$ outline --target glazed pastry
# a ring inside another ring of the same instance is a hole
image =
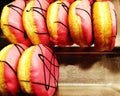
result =
[[[56,45],[63,46],[67,45],[71,45],[72,43],[72,41],[69,33],[68,22],[68,16],[69,6],[70,6],[69,2],[65,1],[57,1],[53,3],[49,6],[47,13],[47,25],[50,36],[51,41]]]
[[[21,93],[20,88],[17,77],[17,68],[19,59],[22,53],[27,47],[25,45],[21,44],[9,44],[0,51],[0,96],[18,96],[19,93]]]
[[[116,32],[116,15],[114,5],[113,6],[112,2],[108,1],[98,1],[100,2],[95,2],[93,6],[93,20],[94,36],[94,41],[96,50],[101,51],[110,51],[114,48],[115,44]]]
[[[31,44],[31,43],[27,36],[23,26],[22,17],[23,11],[26,5],[26,1],[22,0],[17,0],[15,1],[14,1],[11,3],[5,6],[2,11],[1,18],[1,28],[4,34],[11,43],[22,43],[28,46],[32,45]]]
[[[23,22],[26,31],[28,35],[28,36],[33,44],[35,45],[36,44],[40,44],[40,43],[44,44],[48,46],[50,46],[51,42],[50,41],[50,37],[47,29],[46,20],[46,14],[49,4],[46,0],[31,0],[33,1],[29,2],[24,11],[23,16],[23,20],[24,24]]]
[[[90,2],[87,0],[83,0],[81,1],[76,1],[71,4],[69,11],[68,19],[70,32],[72,38],[75,43],[82,47],[86,47],[91,45],[92,43],[92,30],[91,15],[91,9]]]
[[[37,96],[54,96],[54,94],[57,88],[58,84],[59,71],[59,67],[57,59],[54,52],[48,47],[41,44],[33,46],[32,46],[26,50],[25,50],[20,59],[18,67],[18,76],[19,82],[23,92],[30,95]]]

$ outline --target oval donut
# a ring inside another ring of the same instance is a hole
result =
[[[48,9],[47,14],[47,24],[48,30],[50,34],[50,38],[52,42],[56,45],[62,46],[71,45],[72,43],[72,42],[69,31],[68,24],[68,16],[69,6],[70,6],[69,2],[68,2],[64,0],[62,1],[57,1],[51,4]]]
[[[11,3],[5,6],[2,11],[1,18],[1,28],[4,34],[8,40],[12,43],[22,43],[28,46],[32,45],[31,44],[31,43],[29,39],[30,38],[28,38],[23,25],[22,16],[24,9],[26,5],[26,1],[22,0],[16,0]]]
[[[94,3],[93,6],[93,21],[94,37],[94,41],[96,50],[101,51],[109,51],[113,50],[114,46],[115,46],[116,30],[116,15],[114,5],[113,6],[112,2],[108,1],[98,1]]]
[[[55,53],[48,47],[41,44],[33,46],[25,50],[20,59],[18,67],[18,76],[19,82],[23,92],[30,95],[37,96],[54,96],[55,93],[58,85],[59,73],[59,67],[57,59]]]
[[[47,28],[46,21],[46,15],[49,4],[50,3],[45,0],[33,0],[29,2],[26,7],[23,14],[23,23],[28,36],[29,37],[31,41],[34,45],[38,44],[42,43],[40,44],[44,44],[48,46],[50,46],[51,45],[50,38]]]
[[[69,12],[68,18],[70,33],[72,38],[75,43],[82,47],[86,47],[91,45],[92,43],[92,37],[93,39],[92,33],[92,29],[91,14],[91,9],[90,2],[88,0],[78,1],[80,0],[73,2],[70,7]]]
[[[17,75],[17,70],[19,59],[21,56],[24,50],[28,48],[23,44],[9,44],[0,51],[0,96],[19,96],[17,95],[21,93],[20,89],[21,90],[18,82]]]

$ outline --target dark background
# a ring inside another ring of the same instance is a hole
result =
[[[0,16],[2,11],[2,10],[5,5],[10,3],[15,0],[0,0]]]

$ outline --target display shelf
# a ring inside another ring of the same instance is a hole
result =
[[[54,49],[57,55],[74,55],[87,54],[85,55],[90,54],[120,54],[120,47],[116,47],[111,51],[95,51],[95,48],[93,47],[88,47],[84,48],[78,47],[55,47]]]

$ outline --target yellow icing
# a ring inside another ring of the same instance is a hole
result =
[[[5,63],[4,62],[0,62],[0,92],[4,94],[7,92],[6,87],[4,73],[4,65]],[[0,51],[0,61],[5,61],[6,57],[6,56],[8,52],[13,46],[13,44],[11,44],[7,46]]]
[[[94,29],[95,43],[97,48],[98,46],[101,51],[102,49],[105,50],[102,48],[109,49],[108,46],[109,48],[108,44],[109,46],[111,42],[110,39],[112,35],[112,22],[111,18],[110,9],[108,2],[96,2],[93,7],[93,19]]]
[[[70,32],[71,35],[73,40],[75,41],[73,42],[75,42],[81,46],[83,45],[81,41],[82,36],[82,32],[81,19],[80,17],[76,15],[76,8],[77,4],[81,3],[81,1],[76,1],[72,3],[69,10],[68,21]]]
[[[58,3],[60,3],[62,1],[57,1],[51,4],[50,5],[47,12],[47,24],[48,30],[51,36],[56,39],[58,36],[57,32],[58,28],[58,23],[53,23],[57,21],[58,21],[58,12],[59,4],[55,4]],[[61,12],[61,14],[62,14],[62,13]]]
[[[9,30],[9,26],[4,26],[4,24],[8,24],[8,18],[10,10],[9,6],[8,8],[7,5],[3,8],[1,16],[1,28],[4,34],[11,43],[17,43],[16,36],[15,38],[14,34],[11,34],[13,33]]]
[[[34,6],[34,2],[36,1],[32,1],[28,3],[23,13],[23,23],[28,36],[33,44],[37,44],[41,43],[39,39],[38,34],[37,34],[33,32],[37,32],[37,30],[36,26],[34,22],[34,13],[32,9],[30,9]],[[29,10],[29,12],[25,12],[28,10]]]
[[[19,61],[18,68],[18,77],[20,85],[24,91],[30,94],[32,93],[32,89],[31,84],[30,82],[23,82],[26,81],[30,81],[30,70],[31,62],[32,58],[31,60],[32,56],[32,54],[34,50],[35,46],[33,46],[29,48],[24,51]],[[24,81],[21,81],[22,80]]]

